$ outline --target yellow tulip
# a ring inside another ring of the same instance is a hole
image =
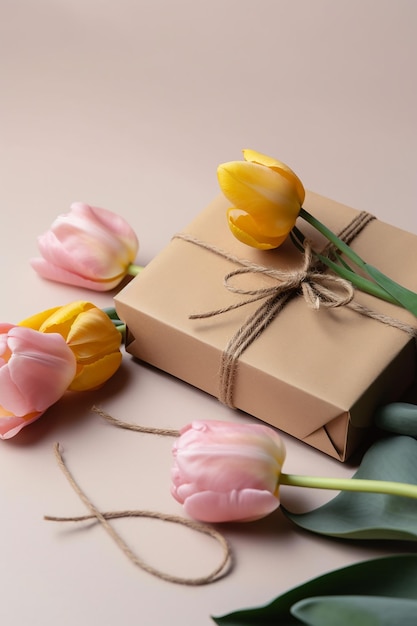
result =
[[[233,205],[227,212],[228,224],[235,237],[246,244],[259,249],[271,249],[280,246],[285,240],[294,226],[305,198],[305,190],[300,180],[296,175],[287,165],[270,157],[251,150],[243,150],[244,160],[225,163],[219,166],[217,171],[219,184],[225,196]]]
[[[77,365],[76,374],[68,389],[76,391],[91,390],[99,387],[111,377],[118,370],[123,356],[120,351],[121,335],[107,315],[93,304],[83,301],[78,301],[67,305],[46,310],[22,321],[19,326],[29,327],[44,333],[58,333],[62,335],[75,356]]]

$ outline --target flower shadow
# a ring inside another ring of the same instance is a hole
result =
[[[232,540],[243,539],[247,537],[254,539],[258,542],[264,541],[268,542],[277,537],[281,541],[287,537],[291,537],[294,533],[294,524],[283,515],[279,508],[267,516],[261,519],[251,522],[244,523],[240,522],[215,525],[218,529]]]

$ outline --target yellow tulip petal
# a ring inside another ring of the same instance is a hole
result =
[[[47,319],[58,310],[62,307],[55,307],[36,314],[21,321],[18,325],[21,326],[33,329],[34,330],[38,330]]]
[[[115,352],[115,353],[107,355],[94,363],[83,366],[70,385],[68,390],[79,391],[83,391],[96,389],[106,382],[117,370],[121,364],[122,358],[121,352]]]
[[[109,353],[115,352],[119,349],[121,342],[121,334],[115,327],[106,314],[101,310],[96,307],[78,315],[69,332],[67,338],[67,342],[77,359],[77,362],[83,362],[94,361]]]
[[[301,181],[292,169],[290,168],[284,163],[273,158],[253,150],[245,149],[243,152],[244,159],[249,162],[262,165],[273,170],[287,178],[291,183],[296,191],[298,199],[301,205],[303,204],[305,197],[305,192],[304,187]]]
[[[256,222],[251,216],[231,207],[227,213],[229,227],[234,236],[240,241],[245,244],[258,249],[265,250],[273,249],[279,247],[286,239],[288,234],[278,237],[269,237],[264,234],[259,232]]]
[[[267,224],[268,232],[271,237],[281,236],[288,233],[297,218],[301,206],[290,182],[284,177],[270,169],[254,163],[237,161],[220,165],[218,169],[218,177],[220,186],[224,194],[235,207],[251,215],[257,220],[263,221]]]
[[[39,329],[42,332],[56,332],[62,335],[66,339],[74,321],[80,313],[93,308],[97,308],[93,304],[83,301],[75,301],[56,309],[43,323]]]

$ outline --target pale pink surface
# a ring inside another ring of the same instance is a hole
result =
[[[259,424],[240,424],[215,421],[195,421],[184,428],[173,447],[174,463],[171,474],[172,484],[171,492],[175,499],[184,505],[187,514],[196,519],[207,522],[250,521],[266,516],[279,506],[278,489],[278,482],[285,456],[285,447],[280,437],[272,428]]]
[[[36,419],[62,396],[75,376],[76,362],[72,352],[61,335],[41,333],[32,329],[0,323],[0,438],[5,439],[15,435],[25,426]]]
[[[58,216],[48,231],[38,238],[38,245],[42,258],[31,259],[31,265],[43,278],[99,291],[109,290],[117,286],[126,274],[129,265],[134,262],[138,249],[138,241],[136,235],[128,223],[121,217],[106,209],[91,206],[80,202],[72,203],[69,213]]]

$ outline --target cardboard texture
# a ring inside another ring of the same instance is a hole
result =
[[[406,333],[364,316],[344,306],[333,309],[311,309],[301,295],[292,298],[240,356],[234,378],[233,403],[235,407],[342,461],[346,460],[363,440],[371,424],[373,412],[378,405],[398,400],[414,380],[416,365],[415,340]],[[190,315],[208,312],[246,300],[247,296],[229,291],[224,285],[224,275],[240,266],[207,249],[175,236],[167,247],[114,298],[117,311],[128,327],[127,350],[136,357],[219,398],[219,373],[223,352],[230,339],[262,302],[258,301],[206,319],[189,319]],[[366,260],[408,288],[417,291],[417,237],[374,219],[351,243],[351,247]],[[289,238],[278,250],[260,252],[237,241],[228,229],[224,212],[230,204],[220,196],[182,232],[238,257],[268,267],[284,269],[299,267],[303,258]],[[359,212],[308,191],[304,207],[338,234]],[[357,291],[355,301],[412,325],[417,321],[412,315],[400,308]],[[273,285],[274,281],[266,276],[251,273],[233,277],[230,282],[235,288],[256,289]],[[297,225],[312,242],[315,249],[321,249],[326,242],[320,235],[300,219]]]

